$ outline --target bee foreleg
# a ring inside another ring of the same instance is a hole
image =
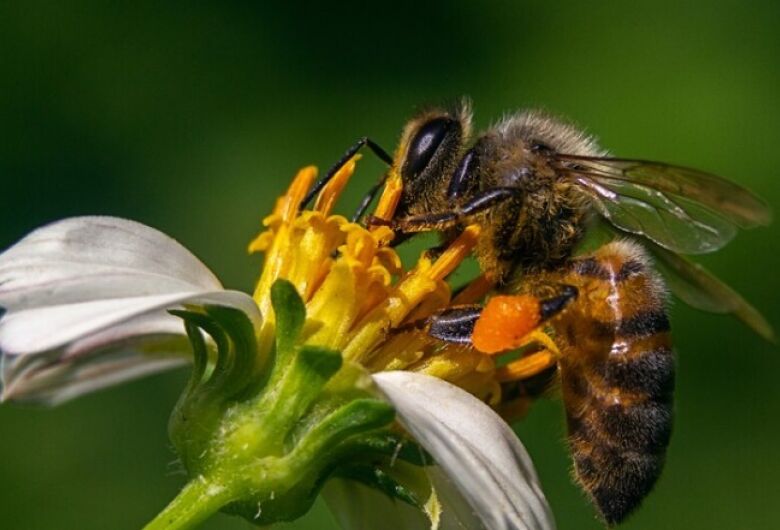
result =
[[[476,214],[494,207],[504,201],[520,196],[522,192],[521,188],[497,187],[485,191],[463,205],[449,211],[410,216],[378,223],[389,225],[395,232],[406,233],[424,232],[438,230],[445,230],[460,225],[466,224],[468,218]],[[378,222],[377,220],[371,219],[369,224]]]
[[[368,137],[362,137],[353,145],[344,154],[327,172],[327,173],[314,184],[300,204],[301,209],[305,207],[322,189],[349,160],[362,148],[366,146],[379,158],[389,166],[393,165],[393,159],[384,149]]]

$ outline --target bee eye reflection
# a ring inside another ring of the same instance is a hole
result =
[[[455,122],[451,119],[446,117],[440,117],[431,120],[424,124],[415,135],[409,145],[406,160],[402,172],[404,177],[416,177],[427,167],[436,151],[442,143]]]

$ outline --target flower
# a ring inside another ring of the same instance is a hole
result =
[[[503,407],[500,383],[507,369],[497,368],[494,358],[462,345],[441,345],[409,324],[451,304],[475,301],[485,292],[485,281],[475,281],[453,300],[446,279],[474,247],[479,227],[470,227],[435,260],[425,255],[408,271],[389,244],[394,234],[386,227],[367,229],[331,212],[355,168],[354,158],[321,191],[311,211],[298,208],[317,175],[313,166],[302,169],[264,222],[265,229],[248,248],[265,254],[264,266],[253,295],[224,289],[209,269],[178,243],[150,227],[111,217],[84,217],[64,220],[38,229],[0,255],[0,305],[7,311],[0,322],[3,400],[27,400],[57,403],[118,382],[193,361],[193,375],[171,418],[171,439],[191,477],[189,485],[147,528],[184,528],[222,508],[264,525],[304,514],[320,489],[344,528],[429,528],[548,529],[555,525],[527,453],[505,421],[490,407]],[[390,217],[400,194],[399,178],[391,175],[374,215]]]

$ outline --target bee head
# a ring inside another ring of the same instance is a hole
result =
[[[428,206],[427,201],[432,199],[432,195],[444,195],[450,176],[455,169],[471,131],[471,113],[469,101],[465,100],[446,108],[430,108],[421,111],[405,125],[395,156],[395,167],[402,179],[404,188],[400,210],[416,210],[415,205]]]

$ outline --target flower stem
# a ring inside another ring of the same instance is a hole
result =
[[[192,528],[216,512],[232,500],[229,489],[209,481],[202,476],[189,482],[161,513],[145,526],[143,530],[175,530]]]

